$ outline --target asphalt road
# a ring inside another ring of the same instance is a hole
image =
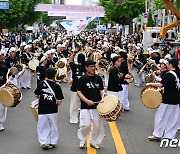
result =
[[[64,154],[76,154],[95,153],[93,152],[88,152],[87,148],[83,149],[79,149],[79,141],[77,137],[78,124],[69,124],[69,114],[70,94],[69,87],[67,83],[62,83],[61,87],[62,87],[65,98],[62,104],[59,109],[58,116],[58,127],[60,136],[59,141],[56,148],[48,151],[44,151],[40,148],[37,137],[36,128],[36,122],[32,114],[30,104],[35,98],[33,92],[35,88],[36,84],[35,77],[33,77],[32,84],[32,89],[28,90],[22,90],[23,94],[23,100],[17,107],[13,108],[8,108],[7,122],[4,124],[5,130],[0,133],[0,154],[39,154],[43,153]],[[148,141],[147,137],[152,134],[154,123],[154,117],[156,109],[149,109],[142,105],[140,98],[140,92],[143,87],[135,87],[133,83],[129,87],[130,111],[128,112],[124,112],[120,118],[116,122],[117,127],[127,154],[170,154],[168,153],[179,154],[180,152],[179,147],[175,148],[159,148],[160,142],[156,142]],[[116,154],[117,152],[116,148],[110,128],[109,124],[105,120],[104,122],[106,135],[100,147],[102,148],[94,152],[99,154]],[[175,138],[180,139],[180,131]],[[120,151],[119,153],[124,153]]]

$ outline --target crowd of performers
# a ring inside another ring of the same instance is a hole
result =
[[[163,100],[155,115],[155,123],[153,135],[148,137],[151,140],[158,140],[164,138],[173,139],[180,125],[179,120],[180,112],[179,108],[180,92],[180,81],[179,83],[180,74],[178,66],[180,59],[180,48],[175,48],[171,43],[167,43],[165,47],[161,48],[157,42],[148,48],[145,54],[143,50],[143,46],[139,35],[129,35],[125,37],[120,34],[101,34],[97,32],[82,32],[77,36],[67,35],[63,32],[45,32],[38,36],[26,34],[1,35],[0,40],[0,87],[5,84],[11,82],[21,89],[31,89],[31,79],[32,75],[36,75],[37,79],[37,85],[34,92],[39,102],[38,115],[37,131],[39,142],[43,149],[50,149],[54,148],[58,141],[57,116],[58,108],[64,98],[63,94],[63,90],[60,85],[63,82],[68,82],[70,86],[71,98],[69,113],[70,118],[69,122],[75,124],[79,123],[78,137],[80,141],[80,148],[84,147],[87,139],[91,130],[91,121],[93,124],[91,143],[92,148],[98,149],[104,137],[104,130],[103,121],[96,108],[99,102],[104,95],[115,95],[123,104],[125,112],[130,110],[130,103],[128,97],[128,79],[134,79],[135,86],[139,87],[146,82],[148,87],[150,85],[164,88]],[[0,131],[4,130],[3,124],[6,120],[7,110],[6,106],[0,103]]]

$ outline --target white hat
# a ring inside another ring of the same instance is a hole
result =
[[[5,50],[0,49],[2,50],[0,50],[0,55],[1,55],[5,54]]]
[[[100,41],[98,41],[97,44],[101,44],[102,46],[102,42]]]
[[[171,55],[169,54],[168,53],[165,57],[165,59],[171,59]]]
[[[141,50],[141,47],[137,46],[136,47],[137,50]]]
[[[115,49],[116,50],[120,51],[120,47],[116,46]]]
[[[158,54],[157,50],[150,50],[149,52],[150,56],[151,54],[157,52]]]
[[[131,43],[128,43],[128,47],[133,46]]]
[[[153,50],[151,47],[148,47],[147,50],[149,52]]]
[[[20,45],[20,47],[28,45],[24,42],[23,41]]]
[[[126,44],[126,41],[123,41],[122,44]]]
[[[108,39],[106,38],[102,39],[105,41],[108,41]]]
[[[137,43],[137,47],[142,47],[142,44],[141,43]]]
[[[33,43],[37,43],[37,40],[34,40],[32,43],[35,44]]]
[[[29,49],[31,47],[28,45],[27,44],[24,48],[24,50]]]
[[[111,55],[111,59],[112,59],[117,56],[119,55],[115,53],[112,53]]]
[[[47,54],[44,54],[40,60],[39,63],[42,63],[46,58],[47,60]]]
[[[63,48],[67,47],[66,46],[64,43],[60,46]]]
[[[59,44],[58,43],[57,48],[60,48],[61,46],[61,44]]]
[[[122,52],[126,52],[126,50],[120,48],[120,50],[118,51]]]
[[[103,46],[103,48],[109,48],[109,45],[106,41]]]
[[[168,61],[164,59],[160,59],[159,61],[162,65],[162,62],[164,64],[168,64]]]
[[[16,52],[16,48],[15,47],[11,47],[9,51],[9,53],[14,52],[12,51]]]
[[[48,54],[52,54],[53,53],[52,50],[47,50],[49,51],[46,51],[47,56]]]
[[[32,40],[29,40],[28,43],[32,43]]]
[[[51,53],[54,54],[56,51],[56,49],[51,49]]]

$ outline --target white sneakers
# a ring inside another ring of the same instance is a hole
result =
[[[90,146],[95,149],[100,149],[99,145],[95,144],[97,145],[94,145],[90,143]]]
[[[135,83],[135,86],[140,87],[142,85]]]
[[[4,129],[3,124],[0,124],[0,131],[3,131]]]
[[[91,143],[90,142],[90,147],[94,148],[95,149],[100,149],[99,145],[95,144],[97,145],[95,145]],[[79,146],[82,150],[84,148],[85,144],[86,143],[80,142]]]
[[[147,138],[151,141],[160,141],[162,139],[158,137],[151,135],[153,136],[150,136]]]
[[[86,143],[80,142],[79,146],[82,150],[84,148],[85,144]]]

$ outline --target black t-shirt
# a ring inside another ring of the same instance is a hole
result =
[[[37,66],[36,70],[37,80],[37,84],[38,86],[39,82],[45,80],[46,74],[46,70],[48,69],[44,66]]]
[[[4,61],[0,61],[0,65],[6,66],[7,67],[5,62]]]
[[[43,81],[39,83],[38,86],[34,92],[35,94],[40,96],[39,103],[38,114],[48,114],[57,113],[58,111],[58,107],[56,103],[56,99],[58,100],[60,100],[64,99],[64,97],[60,86],[54,82],[52,81],[47,81],[50,86],[54,92],[56,97],[57,98],[55,98],[51,91],[48,87],[44,81]]]
[[[47,60],[47,63],[46,68],[53,68],[55,66],[55,62],[51,60]]]
[[[70,62],[69,64],[72,71],[72,77],[73,81],[72,82],[71,91],[72,91],[76,92],[77,90],[77,86],[78,80],[81,76],[85,74],[86,71],[84,66],[75,64],[74,62]]]
[[[169,73],[166,73],[162,79],[161,84],[163,84],[164,90],[163,99],[162,103],[166,104],[175,105],[180,104],[180,90],[178,90],[178,88],[176,86],[175,76],[173,74],[168,72]],[[177,75],[180,79],[180,73],[176,71],[173,72],[176,72]]]
[[[9,68],[16,66],[17,62],[17,59],[16,58],[12,59],[11,57],[7,57],[5,60],[6,66]]]
[[[123,77],[120,78],[122,78],[121,83],[122,84],[128,84],[128,82],[123,80],[125,79],[125,76],[129,73],[128,69],[128,65],[126,61],[125,61],[121,63],[120,69],[120,73],[123,73],[124,74]]]
[[[33,56],[29,53],[24,52],[22,55],[22,62],[27,65],[28,65],[28,64],[32,57]]]
[[[109,91],[118,92],[123,90],[122,85],[121,87],[122,78],[121,78],[119,73],[120,73],[118,68],[114,66],[110,69],[108,84],[108,86],[107,90]]]
[[[84,75],[80,78],[78,82],[78,86],[77,90],[82,92],[83,95],[88,99],[94,101],[92,102],[98,102],[102,99],[101,96],[101,90],[103,90],[103,83],[101,77],[95,74],[94,76],[89,76],[86,74]],[[97,103],[94,105],[90,106],[85,102],[81,100],[81,109],[96,109],[96,108],[98,104],[99,103]]]
[[[9,48],[10,46],[10,42],[11,41],[7,40],[5,42],[5,48]]]
[[[0,65],[0,86],[4,85],[6,82],[7,78],[6,77],[8,70],[8,68],[6,66],[2,65]]]
[[[167,70],[163,71],[160,75],[161,79],[163,78],[168,71],[169,70]]]

